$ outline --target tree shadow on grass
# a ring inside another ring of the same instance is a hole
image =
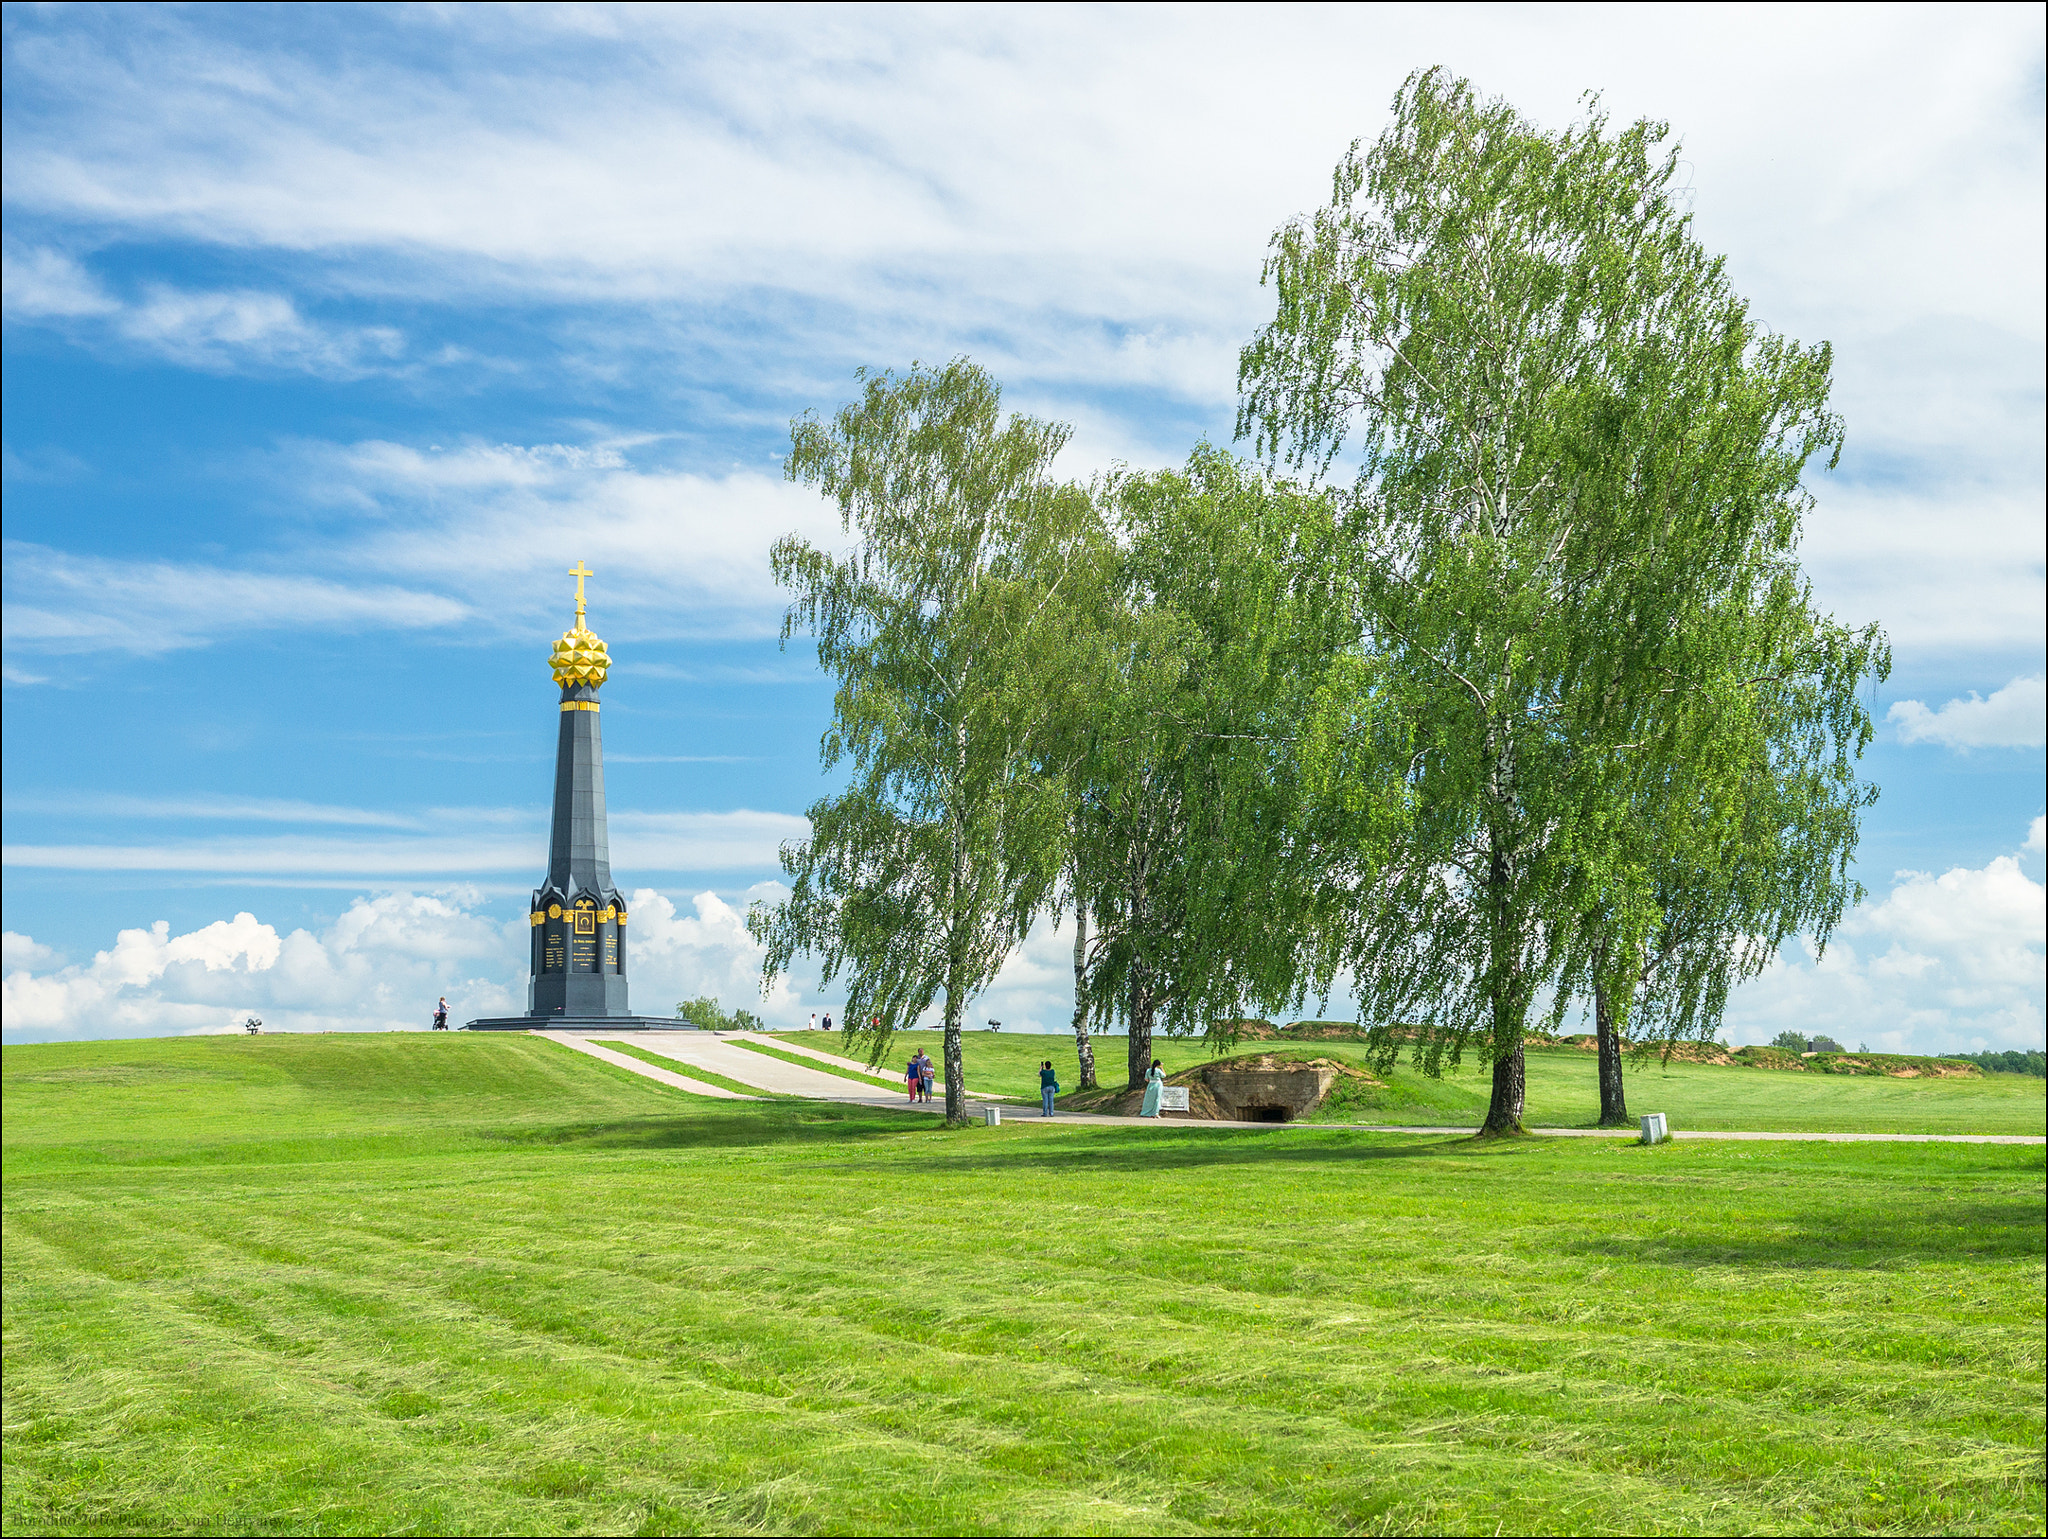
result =
[[[1514,1141],[1479,1140],[1464,1132],[1442,1136],[1347,1134],[1334,1132],[1313,1139],[1301,1133],[1192,1133],[1184,1137],[1135,1129],[1127,1131],[1089,1130],[1086,1136],[1050,1145],[1027,1145],[1014,1138],[970,1148],[932,1151],[929,1162],[936,1167],[966,1171],[1001,1169],[1050,1173],[1082,1163],[1125,1175],[1225,1166],[1288,1167],[1364,1164],[1406,1159],[1488,1157],[1519,1152],[1524,1146]]]
[[[1608,1262],[1688,1269],[1747,1268],[1822,1271],[1864,1271],[1943,1263],[2040,1261],[2048,1236],[2038,1198],[2011,1199],[1933,1202],[1907,1207],[1897,1204],[1833,1205],[1806,1209],[1789,1220],[1739,1231],[1724,1227],[1728,1221],[1718,1211],[1703,1211],[1699,1233],[1674,1232],[1670,1214],[1634,1230],[1618,1226],[1596,1237],[1555,1236],[1551,1242],[1555,1250]]]
[[[858,1144],[940,1131],[930,1118],[911,1123],[902,1118],[843,1103],[814,1101],[709,1106],[685,1116],[646,1116],[532,1126],[476,1129],[475,1136],[492,1143],[514,1147],[604,1151],[652,1151],[675,1149],[769,1148],[796,1145]]]

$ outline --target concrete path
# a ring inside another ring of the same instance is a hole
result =
[[[902,1081],[899,1073],[892,1073],[889,1068],[871,1068],[863,1062],[807,1045],[750,1032],[722,1033],[722,1040],[753,1041],[780,1051],[812,1059],[883,1081],[883,1096],[894,1095],[908,1107],[908,1097],[900,1088]],[[1001,1095],[981,1095],[973,1097],[978,1101],[989,1101],[1006,1106],[1037,1106],[1036,1101],[1025,1097]],[[941,1077],[934,1082],[935,1099],[943,1097],[946,1082]],[[848,1081],[849,1086],[857,1091],[863,1088]]]
[[[890,1094],[892,1086],[900,1086],[900,1075],[891,1075],[886,1068],[871,1068],[863,1062],[806,1045],[790,1042],[753,1032],[720,1033],[721,1040],[753,1042],[780,1052],[813,1060],[884,1082],[874,1087],[879,1093]],[[841,1081],[847,1088],[857,1091],[865,1088],[850,1081]],[[893,1092],[908,1105],[907,1093],[898,1088]]]
[[[709,1032],[648,1033],[640,1034],[632,1045],[773,1094],[850,1102],[867,1105],[907,1104],[907,1099],[878,1086],[871,1089],[821,1070],[810,1070],[739,1046],[726,1035]]]
[[[712,1098],[750,1100],[757,1098],[658,1068],[641,1060],[598,1045],[587,1038],[574,1033],[555,1031],[540,1031],[533,1034],[668,1086]]]

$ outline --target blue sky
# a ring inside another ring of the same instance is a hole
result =
[[[418,1025],[442,991],[465,1016],[523,999],[523,898],[541,866],[554,720],[543,655],[570,618],[568,565],[590,562],[592,622],[617,657],[605,722],[615,872],[638,900],[634,1003],[656,1012],[701,989],[748,1001],[755,956],[737,921],[820,788],[815,751],[830,695],[802,649],[781,650],[765,551],[785,531],[835,538],[834,520],[778,474],[790,417],[844,400],[855,368],[971,354],[1006,382],[1012,406],[1074,423],[1067,471],[1171,462],[1232,428],[1235,351],[1267,314],[1258,265],[1273,227],[1320,202],[1345,144],[1378,133],[1402,76],[1441,61],[1555,126],[1597,89],[1616,116],[1661,116],[1683,137],[1698,226],[1769,325],[1834,347],[1850,446],[1838,473],[1818,479],[1805,556],[1824,605],[1895,639],[1859,872],[1872,893],[1818,966],[1795,954],[1735,998],[1729,1035],[1759,1041],[1788,1024],[1902,1049],[2041,1044],[2043,1033],[2043,56],[2037,9],[1185,8],[975,10],[7,6],[4,14],[6,1040],[220,1029],[250,1012],[282,1027]],[[1024,945],[976,1014],[1057,1027],[1069,1009],[1061,936],[1045,928]],[[769,1001],[778,1020],[832,1005],[799,974]]]

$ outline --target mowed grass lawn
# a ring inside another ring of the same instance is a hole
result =
[[[5,1049],[4,1519],[7,1532],[722,1532],[2043,1531],[2043,1152],[2041,1147],[1477,1141],[1322,1130],[1018,1126],[947,1132],[932,1117],[809,1102],[722,1103],[664,1088],[536,1038],[406,1035],[123,1042]]]
[[[1624,1082],[1631,1113],[1665,1112],[1674,1130],[1838,1131],[2048,1134],[2048,1083],[2028,1075],[1994,1074],[1946,1080],[1898,1079],[1650,1061],[1629,1064]],[[1332,1111],[1331,1119],[1478,1126],[1486,1108],[1491,1071],[1470,1061],[1441,1079],[1428,1079],[1403,1063],[1389,1078],[1387,1091]],[[969,1091],[1037,1099],[1039,1065],[1050,1057],[1067,1090],[1078,1084],[1078,1066],[1072,1037],[983,1032],[964,1033],[963,1060]],[[1564,1048],[1528,1050],[1526,1124],[1541,1127],[1593,1127],[1599,1107],[1594,1054]],[[1366,1061],[1358,1043],[1283,1043],[1246,1041],[1235,1052],[1277,1051]],[[1126,1083],[1127,1037],[1095,1037],[1098,1078],[1103,1085]],[[1202,1042],[1158,1038],[1154,1051],[1171,1073],[1212,1059]],[[942,1041],[936,1032],[902,1032],[893,1039],[883,1067],[893,1073],[921,1046],[939,1059]],[[789,1040],[840,1049],[839,1035],[802,1031],[776,1034]]]

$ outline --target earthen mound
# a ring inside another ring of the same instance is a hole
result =
[[[1172,1119],[1282,1122],[1299,1120],[1320,1107],[1341,1080],[1354,1080],[1364,1087],[1381,1088],[1382,1082],[1351,1064],[1328,1058],[1305,1059],[1271,1053],[1253,1053],[1221,1059],[1168,1075],[1166,1085],[1188,1089],[1189,1111],[1162,1113]],[[1143,1089],[1124,1090],[1086,1109],[1125,1117],[1139,1115],[1144,1097]]]

